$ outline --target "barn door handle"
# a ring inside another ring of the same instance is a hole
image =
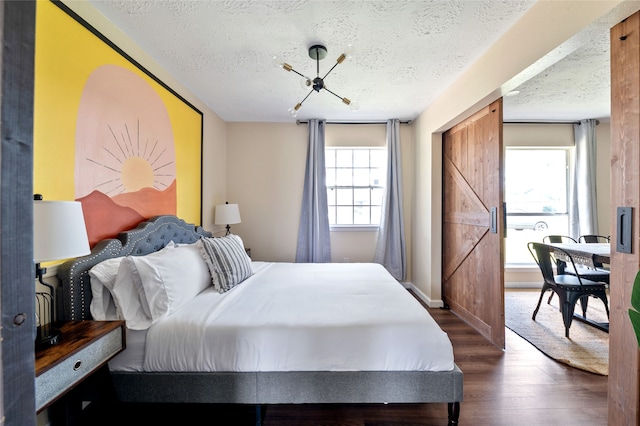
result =
[[[506,238],[507,238],[507,203],[505,202],[503,202],[503,219],[502,224],[503,228],[503,237]]]
[[[616,241],[616,248],[617,252],[628,253],[632,253],[632,207],[617,207],[617,218]]]
[[[498,208],[496,207],[491,207],[491,225],[490,232],[496,234],[498,231],[497,219],[498,213]]]

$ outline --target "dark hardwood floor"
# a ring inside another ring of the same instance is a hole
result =
[[[469,326],[449,311],[441,309],[429,309],[430,313],[451,338],[457,364],[464,373],[464,400],[461,405],[460,426],[564,425],[596,426],[607,424],[607,378],[566,366],[547,357],[507,328],[506,333],[506,351],[496,348]],[[263,426],[339,426],[374,426],[447,425],[447,404],[390,404],[386,405],[273,405],[264,407]],[[139,425],[142,419],[145,424],[164,425],[255,425],[255,406],[131,405],[103,406],[94,403],[95,407],[87,410],[83,425]]]

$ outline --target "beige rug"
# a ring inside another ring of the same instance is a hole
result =
[[[549,292],[545,293],[540,309],[534,322],[531,318],[540,294],[540,290],[506,290],[505,295],[505,322],[507,327],[522,337],[548,356],[558,361],[577,368],[602,375],[608,375],[609,343],[608,333],[602,331],[574,319],[570,328],[570,338],[565,337],[564,326],[561,313],[558,307],[558,296],[554,295],[551,304],[547,304]],[[603,322],[607,321],[604,306],[599,299],[590,298],[587,313],[588,318]],[[582,313],[579,303],[576,308],[576,313]]]

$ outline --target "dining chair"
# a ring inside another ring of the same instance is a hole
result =
[[[610,241],[610,237],[608,236],[596,235],[581,235],[578,240],[579,243],[609,243]]]
[[[583,315],[585,319],[589,297],[599,298],[603,302],[608,318],[609,310],[605,283],[592,281],[584,278],[579,275],[560,273],[553,267],[556,263],[555,251],[561,251],[570,266],[575,267],[573,259],[569,253],[559,248],[553,248],[547,244],[535,242],[529,242],[527,246],[530,252],[540,269],[543,277],[543,284],[538,302],[532,316],[534,321],[539,310],[543,296],[549,290],[558,295],[560,302],[560,308],[565,328],[565,337],[569,338],[569,330],[572,323],[576,303],[580,300]]]
[[[569,236],[559,235],[547,235],[543,237],[543,243],[577,243],[577,241],[573,238]]]

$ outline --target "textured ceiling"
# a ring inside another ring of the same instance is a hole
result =
[[[310,93],[296,119],[323,118],[331,120],[384,120],[388,118],[413,119],[469,66],[533,5],[534,0],[407,1],[385,0],[351,1],[306,0],[300,1],[272,0],[161,0],[145,1],[123,0],[89,1],[187,88],[195,94],[225,121],[252,121],[289,122],[295,119],[287,112],[309,92],[300,86],[300,77],[274,66],[272,58],[277,56],[311,79],[316,76],[316,62],[309,57],[307,49],[312,44],[324,44],[329,54],[320,63],[320,77],[325,75],[349,43],[353,46],[354,56],[337,65],[324,82],[335,94],[359,102],[360,108],[356,113],[327,91]],[[522,85],[518,96],[505,97],[504,120],[569,120],[609,117],[608,32],[602,42],[589,44]]]

